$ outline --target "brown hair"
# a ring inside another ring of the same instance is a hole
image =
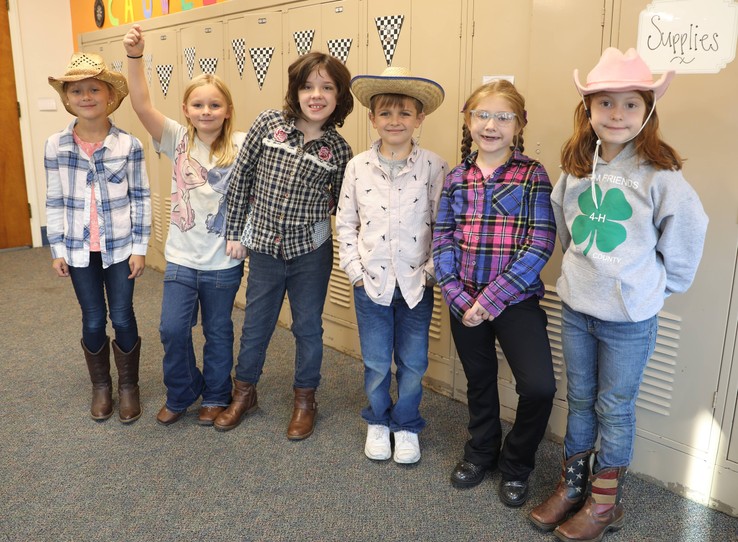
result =
[[[182,103],[186,105],[191,93],[197,88],[207,85],[212,85],[223,95],[230,116],[225,119],[219,135],[212,144],[210,148],[210,160],[216,157],[216,166],[221,167],[229,166],[235,161],[237,154],[236,148],[232,143],[233,128],[235,113],[232,96],[227,86],[219,76],[211,74],[201,74],[191,80],[184,92]],[[190,149],[194,148],[196,131],[188,117],[187,120],[188,144],[188,159]]]
[[[288,88],[284,100],[284,114],[289,119],[304,118],[299,102],[298,92],[305,84],[311,73],[316,69],[325,71],[335,84],[337,92],[336,101],[336,108],[321,128],[324,130],[330,126],[334,125],[338,127],[342,126],[346,117],[353,109],[353,97],[350,91],[350,84],[351,76],[349,71],[343,63],[333,56],[318,52],[312,52],[300,57],[291,64],[288,69]]]
[[[594,97],[602,93],[595,93],[584,97],[585,102],[580,101],[575,110],[574,117],[574,132],[570,139],[563,145],[561,155],[561,167],[564,172],[580,178],[588,177],[592,171],[592,154],[598,138],[591,126],[587,112]],[[683,160],[677,151],[660,139],[659,120],[655,108],[650,118],[641,131],[634,139],[635,149],[637,157],[657,170],[681,170]],[[646,110],[650,111],[654,103],[654,92],[637,90],[638,94],[644,99]]]
[[[382,108],[403,107],[407,100],[414,104],[418,115],[423,114],[423,103],[419,100],[413,97],[403,94],[388,93],[384,94],[377,94],[371,97],[370,102],[370,110],[373,115],[377,109]]]
[[[461,145],[461,159],[464,160],[471,152],[472,138],[468,127],[471,122],[471,111],[484,99],[491,96],[498,96],[506,100],[516,116],[516,122],[518,130],[510,150],[524,151],[523,129],[527,122],[527,115],[525,109],[525,100],[513,84],[506,80],[496,80],[478,87],[469,97],[461,110],[464,115],[464,122]]]

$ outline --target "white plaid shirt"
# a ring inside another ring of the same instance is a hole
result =
[[[91,191],[95,190],[103,267],[124,261],[131,255],[145,255],[150,234],[151,214],[150,191],[144,163],[143,147],[138,139],[112,125],[101,147],[89,158],[74,141],[73,132],[76,119],[65,129],[46,140],[44,161],[47,185],[46,203],[47,221],[47,232],[53,258],[63,257],[71,267],[85,267],[89,265],[90,207]]]
[[[313,251],[330,237],[330,215],[334,213],[346,166],[353,154],[349,145],[333,127],[329,127],[319,139],[304,143],[303,133],[295,127],[294,120],[286,120],[280,110],[266,110],[257,117],[248,133],[235,164],[227,197],[227,239],[239,240],[243,231],[248,207],[251,217],[252,237],[250,249],[287,260]]]

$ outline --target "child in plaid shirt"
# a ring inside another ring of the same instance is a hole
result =
[[[467,378],[470,440],[466,444],[463,458],[454,469],[451,479],[455,487],[473,487],[482,481],[486,473],[499,467],[501,474],[499,493],[502,502],[509,506],[520,506],[527,500],[529,475],[533,469],[535,453],[544,434],[552,406],[555,387],[550,347],[546,330],[547,318],[539,303],[545,289],[539,274],[553,251],[555,240],[555,222],[550,201],[551,185],[543,165],[522,154],[523,146],[522,131],[527,122],[524,99],[511,83],[501,80],[481,86],[468,99],[463,109],[465,123],[461,162],[447,177],[443,190],[433,240],[435,271],[445,300],[450,307],[452,335]],[[500,419],[495,341],[499,342],[515,378],[519,399],[515,423],[503,443]],[[476,144],[477,150],[470,154],[471,142]]]
[[[107,335],[107,315],[106,298],[115,335],[113,350],[119,377],[119,418],[122,423],[131,423],[141,416],[138,382],[141,341],[133,308],[134,279],[143,274],[151,221],[150,193],[141,141],[117,128],[109,118],[128,94],[127,81],[122,74],[109,70],[98,54],[80,52],[73,55],[64,74],[59,77],[49,77],[49,83],[58,92],[67,111],[76,117],[65,130],[53,135],[47,140],[45,149],[47,232],[53,259],[53,267],[59,277],[70,277],[82,311],[82,347],[93,387],[91,418],[100,421],[108,419],[113,413],[112,386],[110,371],[110,341]]]
[[[332,267],[331,216],[334,212],[346,165],[352,156],[351,148],[337,131],[354,106],[349,88],[351,74],[341,61],[327,54],[313,52],[298,58],[288,68],[288,87],[283,110],[265,110],[254,121],[235,164],[231,189],[228,194],[226,219],[228,247],[240,247],[242,238],[249,251],[249,266],[245,314],[231,405],[215,421],[215,428],[224,431],[235,428],[244,416],[258,408],[256,386],[261,375],[268,345],[276,325],[285,294],[289,296],[293,322],[291,328],[296,341],[293,414],[287,430],[287,439],[303,440],[313,433],[317,406],[314,395],[319,383],[322,360],[322,313]]]

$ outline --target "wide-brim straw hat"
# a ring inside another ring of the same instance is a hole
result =
[[[424,78],[412,76],[409,70],[403,67],[389,67],[380,75],[359,75],[354,77],[351,82],[351,89],[355,96],[365,107],[370,108],[371,97],[380,94],[397,94],[409,96],[418,100],[423,104],[423,113],[429,114],[436,110],[443,102],[445,95],[443,88],[437,82]]]
[[[64,88],[64,83],[80,81],[91,77],[110,84],[113,90],[113,101],[108,107],[107,113],[111,114],[119,107],[122,101],[128,94],[128,86],[125,76],[119,72],[109,70],[101,56],[95,53],[78,52],[73,54],[63,75],[58,77],[48,76],[49,84],[58,92],[65,108],[70,113],[75,115],[67,103],[67,98]]]
[[[635,90],[654,91],[656,101],[664,94],[675,74],[674,70],[667,71],[658,80],[654,82],[651,71],[635,49],[631,48],[624,53],[616,48],[610,47],[605,50],[597,64],[587,75],[586,84],[582,85],[579,80],[579,72],[575,68],[573,75],[575,84],[582,96],[598,92],[609,91],[622,92]]]

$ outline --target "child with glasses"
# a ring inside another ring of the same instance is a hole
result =
[[[581,98],[574,115],[575,132],[562,148],[562,174],[551,196],[564,255],[557,290],[562,302],[562,346],[566,365],[568,413],[560,483],[548,499],[532,510],[529,516],[535,525],[565,541],[601,540],[606,531],[619,529],[625,523],[622,496],[624,476],[632,457],[636,430],[635,404],[647,361],[655,350],[659,313],[668,295],[688,290],[700,261],[708,221],[698,195],[681,174],[682,160],[677,152],[660,138],[656,101],[665,93],[675,71],[667,71],[655,82],[649,68],[633,48],[624,53],[608,47],[582,86],[574,69],[574,81]],[[600,451],[592,453],[597,443]]]
[[[456,488],[469,488],[481,483],[488,471],[500,470],[499,496],[504,505],[520,507],[528,498],[528,477],[533,470],[536,450],[544,435],[555,392],[555,385],[550,348],[546,329],[547,318],[538,301],[545,293],[540,273],[553,251],[555,240],[555,223],[550,201],[551,185],[544,166],[523,154],[523,129],[527,122],[524,98],[509,81],[500,80],[483,85],[474,91],[463,107],[464,121],[461,163],[446,176],[433,237],[435,273],[444,298],[450,308],[452,336],[466,375],[470,438],[466,443],[463,457],[453,470],[451,481]],[[495,340],[499,343],[515,378],[519,398],[516,420],[503,443],[497,382],[498,368]],[[470,153],[472,141],[477,149]]]

